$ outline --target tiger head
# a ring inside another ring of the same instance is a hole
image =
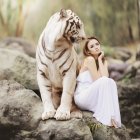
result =
[[[78,43],[80,41],[85,39],[84,25],[83,24],[79,17],[73,12],[70,10],[66,10],[62,9],[60,13],[60,20],[64,20],[65,22],[65,26],[63,34],[63,38],[64,37],[69,41],[72,43]]]
[[[54,14],[49,20],[45,29],[45,39],[48,46],[48,49],[52,50],[54,46],[54,42],[60,39],[60,38],[64,38],[70,43],[78,43],[82,40],[85,39],[84,25],[83,24],[79,17],[73,12],[70,10],[66,10],[62,9],[61,11]]]

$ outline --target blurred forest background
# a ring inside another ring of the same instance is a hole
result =
[[[7,36],[14,36],[23,37],[37,44],[37,41],[41,32],[42,31],[51,15],[63,8],[67,9],[71,9],[80,17],[84,24],[86,33],[88,36],[93,35],[97,36],[101,41],[104,45],[119,46],[125,45],[129,43],[133,43],[140,40],[140,0],[82,0],[27,0],[0,0],[0,39],[1,39]]]

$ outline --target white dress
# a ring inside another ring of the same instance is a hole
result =
[[[114,80],[105,76],[102,77],[94,81],[93,81],[89,71],[88,70],[79,74],[79,75],[77,78],[77,87],[75,92],[74,97],[75,102],[80,109],[85,110],[91,111],[94,113],[93,116],[94,117],[100,122],[105,125],[111,126],[111,119],[113,119],[117,122],[117,126],[120,127],[121,127],[121,123],[120,110],[119,105],[117,88],[116,84]]]

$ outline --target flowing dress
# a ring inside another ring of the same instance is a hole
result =
[[[112,126],[111,121],[111,119],[113,119],[117,122],[117,126],[120,127],[121,127],[121,123],[120,110],[119,105],[117,88],[116,84],[114,80],[105,76],[101,77],[98,79],[94,81],[93,81],[89,71],[87,70],[85,71],[80,73],[77,78],[77,87],[74,95],[74,99],[76,104],[79,108],[83,110],[87,110],[93,112],[93,117],[94,117],[100,122],[105,125]]]

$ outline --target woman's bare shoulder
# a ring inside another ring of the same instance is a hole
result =
[[[94,57],[90,56],[89,56],[84,59],[84,63],[92,63],[90,62],[95,63],[95,61]]]

